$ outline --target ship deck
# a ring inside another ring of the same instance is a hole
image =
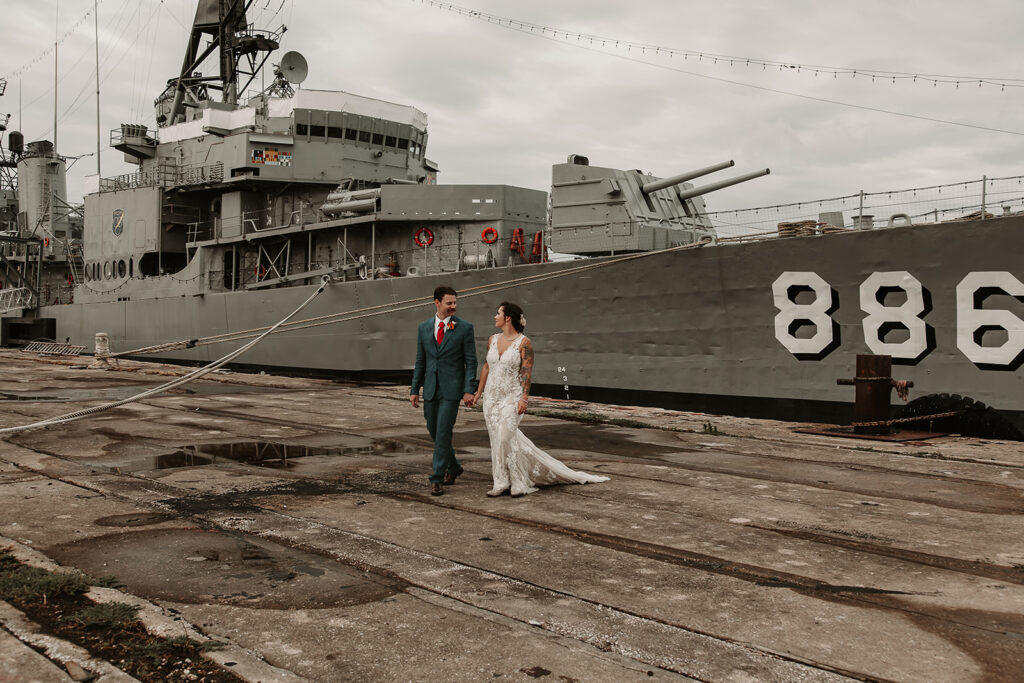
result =
[[[881,679],[945,681],[1023,679],[1024,664],[1024,444],[947,436],[907,442],[871,441],[796,432],[801,424],[537,398],[522,428],[540,446],[572,467],[611,476],[605,484],[549,487],[523,498],[488,498],[490,464],[482,413],[461,409],[454,442],[467,472],[439,498],[428,495],[429,437],[404,388],[218,371],[193,385],[61,426],[15,434],[0,440],[0,545],[27,564],[116,576],[122,588],[93,589],[97,599],[137,603],[150,631],[211,637],[228,645],[207,655],[244,680],[501,680],[602,681],[688,679],[708,681]],[[0,427],[19,425],[129,396],[186,372],[178,366],[123,361],[113,370],[88,369],[89,359],[47,359],[3,348],[0,352]],[[44,639],[15,610],[0,602],[0,680],[68,680],[69,660],[96,672],[103,667],[57,638]]]

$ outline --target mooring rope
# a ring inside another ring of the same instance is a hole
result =
[[[586,271],[661,254],[699,248],[709,244],[710,239],[660,250],[644,252],[616,258],[598,263],[589,263],[549,273],[543,273],[469,288],[459,291],[459,298],[479,296],[515,287],[578,274]],[[328,314],[276,326],[278,332],[287,332],[350,321],[417,308],[430,300],[430,296],[425,296],[337,313]],[[96,358],[113,358],[170,351],[252,338],[269,328],[260,327],[187,340],[182,340],[106,354],[96,354]]]
[[[70,422],[84,417],[151,397],[205,376],[249,350],[305,308],[324,291],[328,283],[325,281],[299,306],[284,318],[251,341],[209,364],[159,386],[122,400],[76,411],[62,416],[51,418],[27,425],[14,427],[0,428],[0,435],[18,432]]]

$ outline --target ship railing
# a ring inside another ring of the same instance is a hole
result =
[[[213,164],[179,166],[172,164],[160,164],[156,168],[112,177],[99,179],[99,192],[105,192],[150,187],[175,187],[223,182],[224,177],[223,162],[218,162]]]
[[[132,143],[145,142],[145,144],[152,145],[158,144],[158,130],[150,130],[145,124],[121,124],[120,127],[110,130],[110,146],[113,147],[127,143]]]
[[[222,182],[224,178],[223,162],[217,162],[213,164],[203,165],[193,165],[174,167],[175,174],[174,185],[181,186],[193,185]]]
[[[117,191],[156,186],[158,185],[161,174],[159,170],[149,170],[99,179],[99,191],[104,192]]]
[[[904,225],[931,225],[961,220],[984,219],[1024,212],[1024,175],[992,178],[985,176],[977,180],[891,191],[871,192],[863,191],[843,196],[784,204],[711,212],[707,213],[720,237],[738,241],[893,227]]]
[[[6,313],[17,310],[31,307],[32,299],[32,292],[27,288],[8,288],[6,289],[0,289],[0,313]]]

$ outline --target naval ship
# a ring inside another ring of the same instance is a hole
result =
[[[553,165],[550,192],[507,185],[444,185],[428,155],[427,115],[414,107],[343,92],[302,88],[308,66],[297,52],[268,64],[281,32],[256,30],[245,21],[250,2],[200,0],[180,70],[155,100],[157,129],[127,122],[111,133],[110,143],[138,168],[134,173],[99,179],[86,195],[81,235],[55,221],[53,199],[65,163],[45,141],[28,144],[10,134],[7,166],[17,166],[19,208],[6,193],[6,258],[38,275],[3,285],[25,291],[20,302],[3,308],[3,344],[43,338],[91,348],[97,333],[106,333],[114,353],[194,364],[212,362],[293,311],[325,282],[329,284],[298,316],[239,359],[251,368],[399,381],[411,375],[417,324],[432,315],[431,292],[442,283],[460,291],[458,316],[474,324],[481,355],[499,301],[522,304],[538,356],[533,391],[551,396],[793,420],[849,422],[854,391],[836,381],[853,375],[856,354],[889,354],[895,378],[913,381],[914,395],[988,404],[1019,430],[1024,424],[1024,393],[1019,370],[1024,354],[1024,290],[1019,255],[1024,252],[1024,211],[987,205],[982,181],[980,206],[957,214],[867,216],[862,195],[848,215],[832,211],[781,223],[759,233],[726,237],[702,197],[768,173],[767,168],[718,181],[702,180],[733,165],[731,160],[659,177],[639,170],[606,167],[565,150],[566,162]],[[274,70],[270,87],[242,99],[264,67]],[[38,272],[73,291],[43,294]]]

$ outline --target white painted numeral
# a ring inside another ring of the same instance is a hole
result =
[[[970,272],[956,287],[957,313],[957,346],[974,364],[1009,365],[1024,351],[1024,322],[1012,312],[1005,310],[975,308],[975,294],[982,289],[998,289],[1011,296],[1024,297],[1024,284],[1009,272],[1002,271]],[[997,347],[984,347],[975,341],[975,332],[984,327],[1001,328],[1007,332],[1008,338],[1005,343]]]
[[[779,342],[792,353],[797,355],[821,353],[833,342],[834,336],[832,320],[828,313],[832,303],[832,291],[830,285],[822,278],[814,272],[784,272],[772,285],[774,303],[779,312],[774,319],[775,335]],[[794,286],[810,288],[816,295],[814,301],[806,304],[798,304],[790,298],[789,289]],[[815,326],[815,334],[809,338],[798,338],[789,331],[794,321],[808,321]]]
[[[874,354],[889,355],[897,359],[916,359],[927,350],[927,325],[920,316],[925,310],[924,292],[921,283],[906,271],[874,272],[860,285],[860,307],[867,314],[862,323],[865,343]],[[900,323],[909,330],[909,339],[888,343],[882,340],[881,327],[887,323]],[[901,289],[906,295],[906,300],[901,306],[885,306],[879,302],[878,293],[884,288]]]

